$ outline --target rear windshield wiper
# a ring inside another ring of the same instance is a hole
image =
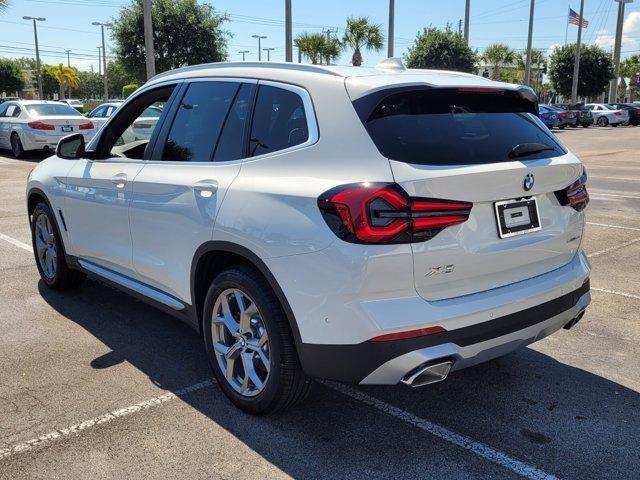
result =
[[[511,158],[515,158],[534,154],[539,153],[543,151],[553,151],[556,149],[554,147],[540,143],[522,143],[524,144],[519,144],[512,148],[508,155]]]

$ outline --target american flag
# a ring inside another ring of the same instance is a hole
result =
[[[580,20],[582,25],[582,28],[587,28],[589,23],[588,21],[583,18],[581,18],[579,14],[570,8],[569,11],[568,22],[572,24],[579,25]]]

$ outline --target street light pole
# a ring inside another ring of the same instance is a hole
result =
[[[572,83],[571,103],[574,104],[577,102],[578,92],[578,81],[579,71],[580,53],[581,45],[582,27],[584,8],[584,0],[581,0],[580,7],[579,19],[578,24],[578,32],[576,49],[574,61],[574,69]]]
[[[528,38],[526,55],[525,70],[525,76],[524,81],[525,85],[530,86],[531,74],[531,66],[532,44],[533,22],[534,18],[534,14],[535,0],[531,0],[529,21]]]
[[[248,51],[250,50],[243,50],[238,52],[238,53],[242,54],[242,60],[244,63],[245,59],[245,54],[250,52]]]
[[[143,13],[144,35],[145,47],[146,67],[147,81],[155,75],[155,56],[153,38],[152,11],[152,0],[143,0]]]
[[[394,57],[394,28],[395,0],[389,0],[388,25],[388,58]]]
[[[285,62],[293,62],[293,50],[292,27],[292,11],[291,0],[285,0],[285,37],[286,35],[285,43],[285,47],[286,51],[285,56]]]
[[[256,38],[258,41],[258,61],[261,61],[261,40],[267,38],[267,36],[259,35],[252,35],[252,38]]]
[[[37,17],[23,16],[23,20],[33,20],[33,25],[35,42],[36,60],[36,71],[38,87],[38,97],[41,101],[43,98],[43,89],[41,71],[41,65],[39,53],[39,46],[38,41],[36,21],[45,21],[46,19],[42,17]]]
[[[101,27],[102,43],[102,60],[103,72],[104,94],[104,101],[107,102],[108,100],[108,76],[107,72],[106,51],[104,29],[105,26],[110,26],[110,23],[96,22],[92,22],[92,25]]]
[[[610,81],[609,96],[608,103],[616,103],[617,95],[618,80],[620,71],[620,63],[621,45],[623,29],[624,19],[625,4],[634,2],[631,0],[615,0],[618,4],[618,11],[616,33],[614,45],[613,59],[614,73],[614,78]]]
[[[270,52],[274,50],[276,48],[272,47],[267,47],[269,48],[263,48],[263,50],[267,52],[267,61],[270,61]]]
[[[469,41],[469,32],[470,10],[470,0],[466,0],[465,9],[464,30],[464,38],[468,45]]]
[[[70,67],[70,54],[71,50],[67,49],[68,50],[65,50],[67,54],[68,64],[69,69]],[[71,88],[69,84],[67,91],[67,97],[70,98],[71,96]]]

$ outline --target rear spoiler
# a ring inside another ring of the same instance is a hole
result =
[[[503,107],[507,102],[513,101],[513,112],[526,112],[538,115],[538,98],[533,89],[527,86],[519,86],[515,88],[506,88],[502,86],[459,86],[435,87],[427,85],[404,85],[404,86],[381,89],[359,98],[352,102],[361,121],[365,124],[380,103],[391,96],[405,93],[432,92],[436,95],[494,95],[501,100],[495,102],[496,106],[500,105],[504,108],[496,108],[496,112],[509,111]]]

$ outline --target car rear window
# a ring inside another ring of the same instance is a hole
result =
[[[61,104],[32,104],[26,105],[26,108],[31,116],[81,116],[81,114],[75,109],[66,104],[59,103]]]
[[[370,136],[381,153],[389,159],[414,164],[443,165],[483,164],[514,160],[508,156],[515,146],[530,143],[543,144],[551,149],[528,155],[519,160],[528,160],[563,155],[566,151],[542,122],[533,113],[536,104],[512,91],[481,89],[435,89],[431,88],[393,93],[380,100],[368,116],[363,117],[362,110],[367,101],[354,104]]]

